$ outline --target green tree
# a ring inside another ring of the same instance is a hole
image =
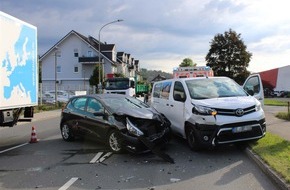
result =
[[[189,67],[196,66],[196,62],[195,64],[190,58],[187,58],[183,59],[183,60],[179,66],[180,67]]]
[[[100,66],[96,66],[94,70],[92,75],[91,76],[89,80],[90,85],[94,86],[98,86],[99,82],[99,68],[100,68],[100,72],[102,76],[102,68],[98,67]]]
[[[206,65],[212,68],[215,76],[226,76],[234,79],[237,83],[242,84],[244,80],[248,77],[250,73],[247,68],[251,59],[252,55],[248,50],[247,52],[247,47],[241,38],[241,34],[238,34],[231,29],[223,34],[217,34],[211,42],[210,49],[208,53],[205,58],[207,63]]]

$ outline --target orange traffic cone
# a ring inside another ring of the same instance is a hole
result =
[[[36,136],[36,131],[34,127],[33,125],[32,130],[30,143],[34,143],[38,142],[38,140]]]

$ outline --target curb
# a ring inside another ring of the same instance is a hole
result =
[[[283,190],[290,190],[290,185],[282,178],[272,169],[255,153],[248,147],[245,151],[248,156],[259,166],[262,170],[271,180],[274,184],[277,184],[278,188],[282,189]]]

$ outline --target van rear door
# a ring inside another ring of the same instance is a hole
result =
[[[261,102],[261,105],[264,106],[264,93],[263,86],[261,78],[259,74],[252,74],[246,79],[243,85],[244,90],[250,94],[251,95],[252,95]]]

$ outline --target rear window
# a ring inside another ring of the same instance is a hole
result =
[[[85,110],[85,107],[87,98],[83,97],[78,98],[72,99],[71,103],[70,101],[69,104],[66,106],[69,108],[75,108],[81,110]]]

